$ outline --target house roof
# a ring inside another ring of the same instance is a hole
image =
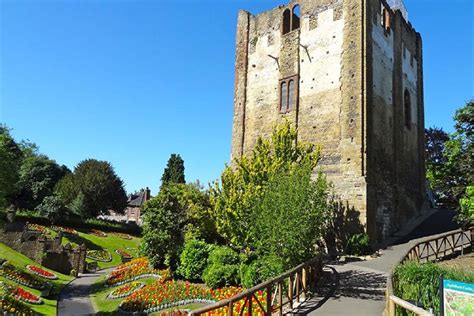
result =
[[[145,198],[146,192],[144,191],[140,191],[140,192],[132,194],[131,193],[128,197],[127,205],[133,207],[140,207],[146,202]]]

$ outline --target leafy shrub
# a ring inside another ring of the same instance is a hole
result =
[[[203,239],[207,241],[213,241],[215,229],[212,223],[209,204],[209,199],[206,192],[203,192],[199,186],[195,184],[174,184],[170,183],[162,187],[158,195],[147,202],[144,207],[143,243],[141,248],[142,254],[148,256],[154,265],[167,265],[173,269],[178,264],[180,251],[186,239]],[[189,230],[192,225],[192,234]],[[190,238],[191,235],[196,238]]]
[[[345,248],[345,252],[350,255],[366,255],[370,254],[372,250],[370,244],[369,238],[367,234],[363,233],[359,234],[356,234],[351,236],[348,240]]]
[[[467,226],[470,223],[474,223],[474,186],[468,186],[466,189],[465,196],[459,200],[460,207],[459,209],[459,213],[457,217],[459,221],[463,223]]]
[[[455,270],[443,268],[431,263],[408,262],[397,266],[394,273],[394,293],[405,300],[414,300],[422,303],[426,309],[433,308],[434,311],[439,313],[440,309],[440,295],[439,291],[440,285],[440,277],[442,274],[445,278],[465,282],[474,282],[474,273],[468,274]]]
[[[239,283],[239,262],[240,264],[239,255],[235,251],[228,247],[224,246],[215,246],[210,253],[207,266],[203,273],[202,279],[209,287],[214,288],[231,285],[235,285]]]
[[[242,263],[240,267],[240,273],[241,285],[247,288],[257,285],[259,283],[266,281],[279,275],[285,271],[285,265],[282,258],[274,255],[268,255],[257,259],[249,263],[245,264]]]
[[[195,281],[202,279],[202,274],[207,265],[211,245],[210,245],[203,241],[195,240],[190,240],[185,242],[183,251],[180,255],[180,263],[178,268],[177,273],[186,279]]]

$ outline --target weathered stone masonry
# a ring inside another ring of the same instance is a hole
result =
[[[332,182],[339,197],[360,213],[360,219],[374,243],[385,239],[411,218],[422,210],[424,201],[424,178],[423,135],[424,123],[421,37],[397,10],[392,10],[385,0],[299,0],[256,15],[241,10],[238,17],[236,45],[235,88],[232,146],[232,158],[238,157],[252,149],[259,136],[268,136],[277,122],[286,119],[298,127],[298,140],[322,145],[323,155],[320,166]],[[282,82],[290,78],[297,80],[295,95],[297,100],[288,111],[280,111],[280,104],[283,93]],[[297,27],[288,27],[284,20],[285,14],[298,22]],[[404,103],[406,98],[410,100],[409,116]],[[297,6],[300,10],[299,18],[292,14]]]

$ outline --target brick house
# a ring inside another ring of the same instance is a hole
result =
[[[147,186],[146,188],[132,194],[128,194],[127,206],[123,214],[120,214],[110,210],[109,215],[99,216],[103,219],[129,223],[135,223],[142,226],[143,220],[141,213],[142,205],[151,198],[150,190]]]

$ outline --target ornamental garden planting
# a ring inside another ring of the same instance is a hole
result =
[[[179,280],[172,279],[169,269],[161,270],[152,268],[148,259],[143,257],[131,261],[118,266],[106,277],[105,284],[102,290],[106,292],[106,300],[112,300],[117,301],[117,309],[126,313],[131,313],[143,311],[147,313],[163,312],[175,314],[185,314],[185,311],[191,307],[201,306],[214,303],[220,300],[229,298],[243,291],[243,288],[235,286],[228,286],[216,289],[212,289],[202,284]],[[213,316],[227,313],[227,308],[223,308],[213,312]],[[256,315],[263,314],[263,312],[255,301],[254,311]],[[267,294],[264,291],[257,293],[258,300],[263,301]],[[234,307],[234,313],[239,313],[244,306],[237,304]],[[99,301],[96,301],[96,305],[101,305]]]

